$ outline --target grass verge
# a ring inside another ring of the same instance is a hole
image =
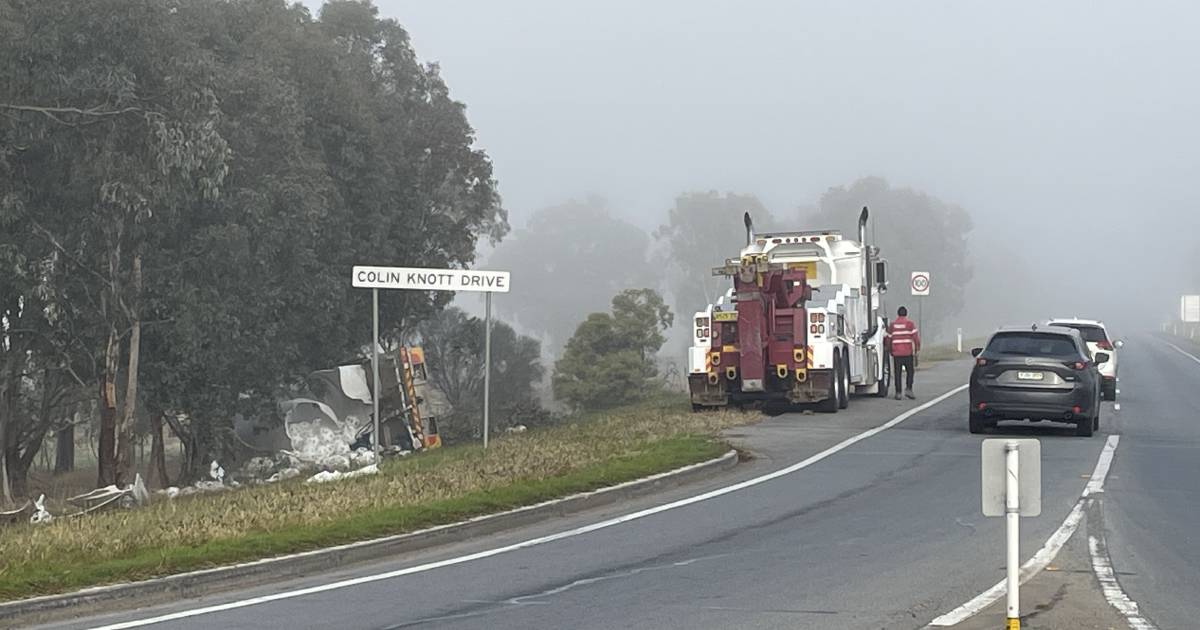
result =
[[[487,451],[473,445],[446,448],[431,454],[385,463],[379,475],[325,484],[306,484],[299,480],[171,501],[160,501],[140,510],[112,512],[40,526],[22,525],[0,530],[0,601],[61,592],[94,585],[148,578],[401,533],[620,483],[718,456],[729,448],[714,438],[719,431],[754,417],[730,413],[691,414],[679,400],[665,399],[600,414],[591,414],[574,423],[497,439]]]

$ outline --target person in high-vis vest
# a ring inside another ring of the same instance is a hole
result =
[[[887,332],[888,342],[893,360],[893,368],[895,392],[895,399],[900,401],[902,394],[910,399],[915,399],[913,388],[915,372],[914,365],[914,360],[921,347],[920,336],[916,324],[907,318],[908,312],[906,307],[902,306],[897,311],[898,317],[889,324]],[[901,371],[905,372],[905,378],[902,382]],[[903,385],[907,386],[906,390]]]

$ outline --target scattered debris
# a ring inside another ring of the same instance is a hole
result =
[[[322,471],[307,479],[305,483],[322,483],[352,478],[362,476],[378,474],[379,468],[375,463],[349,472],[331,471]]]
[[[0,510],[0,524],[6,525],[15,524],[19,522],[23,522],[27,518],[26,513],[30,511],[33,505],[28,499],[21,507],[10,510]]]
[[[43,493],[34,503],[35,513],[30,517],[30,522],[34,524],[40,524],[52,522],[53,517],[45,508],[45,496]]]
[[[517,425],[506,428],[506,433],[522,433],[526,432],[527,428],[524,424],[519,424]]]

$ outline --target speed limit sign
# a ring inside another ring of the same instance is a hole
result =
[[[930,293],[930,274],[927,272],[913,272],[911,279],[911,288],[913,296],[928,296]]]

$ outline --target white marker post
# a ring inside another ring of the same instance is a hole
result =
[[[491,293],[507,293],[510,289],[510,273],[505,271],[480,271],[455,269],[399,268],[394,267],[354,266],[352,273],[352,286],[359,288],[371,288],[373,292],[373,329],[372,352],[374,431],[373,440],[377,461],[381,450],[378,402],[380,397],[378,349],[379,345],[378,304],[378,289],[389,289],[433,291],[462,291],[486,293],[485,332],[485,379],[483,422],[483,440],[485,449],[488,445],[490,394],[491,299]]]
[[[1019,520],[1021,516],[1039,516],[1041,509],[1040,458],[1040,441],[1033,439],[986,439],[981,444],[982,461],[981,472],[982,504],[984,516],[1004,516],[1006,520],[1006,582],[1007,600],[1006,615],[1007,621],[1006,630],[1020,630],[1020,608],[1019,591],[1020,583]]]
[[[963,351],[963,328],[957,328],[957,334],[956,332],[957,340],[957,352],[961,354]]]

